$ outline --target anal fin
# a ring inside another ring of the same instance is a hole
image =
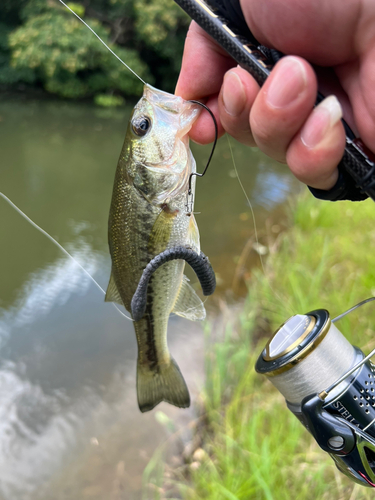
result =
[[[202,301],[188,282],[188,278],[184,274],[178,295],[172,311],[175,314],[193,321],[198,320],[203,320],[206,316],[206,312]]]

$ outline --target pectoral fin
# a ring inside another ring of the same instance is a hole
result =
[[[193,321],[196,320],[202,320],[206,318],[206,313],[203,302],[201,300],[188,282],[188,278],[184,275],[179,292],[175,303],[172,312],[175,314]]]
[[[193,213],[190,217],[188,235],[188,243],[195,252],[200,253],[200,239],[199,230],[194,216]]]
[[[121,298],[120,294],[115,283],[115,281],[112,272],[110,278],[105,297],[105,302],[115,302],[121,305],[124,305]]]
[[[153,255],[157,255],[162,252],[166,249],[169,242],[174,220],[177,214],[162,209],[157,218],[155,222],[149,237],[148,247],[148,251]]]

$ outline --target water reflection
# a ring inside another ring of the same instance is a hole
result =
[[[262,207],[267,210],[270,211],[278,205],[282,204],[290,193],[292,192],[295,182],[293,178],[286,172],[285,175],[281,175],[273,171],[273,169],[265,165],[258,174],[253,192],[253,199],[256,205]]]
[[[157,445],[166,439],[166,432],[154,419],[155,411],[142,416],[142,426],[135,396],[135,342],[132,324],[115,311],[109,304],[105,304],[101,295],[77,266],[69,260],[59,259],[54,266],[50,266],[30,277],[18,302],[1,315],[2,353],[0,368],[0,465],[2,472],[0,491],[4,499],[112,498],[107,492],[119,482],[118,471],[119,463],[123,462],[121,481],[124,498],[132,498],[140,488],[142,471]],[[171,349],[185,374],[194,398],[202,379],[201,330],[173,317],[170,323]],[[166,405],[162,405],[164,411],[183,429],[194,416],[192,409],[183,413]],[[109,265],[95,255],[83,265],[92,272]],[[97,493],[94,497],[85,490],[89,482]],[[189,359],[180,356],[181,343],[189,354]],[[101,281],[104,277],[99,272],[95,276]],[[90,255],[87,245],[83,254]],[[80,256],[78,251],[71,251],[76,256]]]
[[[90,278],[83,273],[77,272],[77,264],[67,257],[58,259],[52,264],[31,274],[23,289],[22,293],[13,305],[3,311],[0,317],[0,346],[9,337],[10,329],[18,329],[46,316],[51,312],[52,308],[64,306],[73,293],[84,296],[90,284]],[[92,275],[96,272],[100,260],[104,260],[101,255],[95,255],[90,245],[81,245],[78,249],[69,248],[70,254]]]
[[[166,439],[168,433],[155,419],[155,411],[162,410],[172,418],[183,439],[189,436],[188,425],[194,417],[194,409],[180,410],[164,404],[148,414],[141,415],[137,407],[135,385],[136,345],[132,324],[121,316],[111,305],[103,302],[103,296],[78,267],[0,199],[0,470],[0,499],[9,500],[138,499],[143,469],[156,447]],[[107,221],[114,173],[130,110],[98,110],[89,106],[52,102],[0,102],[0,149],[3,155],[0,170],[0,189],[71,252],[105,289],[111,271],[107,247]],[[208,174],[197,182],[196,204],[203,251],[209,256],[221,279],[221,290],[227,289],[233,278],[236,257],[253,231],[249,207],[235,176],[226,139],[220,142]],[[258,152],[236,145],[234,149],[237,166],[241,179],[257,213],[259,225],[296,185],[284,167],[273,163]],[[194,402],[203,380],[203,344],[202,325],[171,316],[168,335],[171,350],[187,381]],[[198,170],[204,167],[210,148],[194,147]],[[169,447],[170,453],[176,452],[176,443]]]

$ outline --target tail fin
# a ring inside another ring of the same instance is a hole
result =
[[[166,402],[181,408],[186,408],[190,406],[190,398],[187,386],[179,368],[173,358],[170,358],[170,363],[167,365],[160,365],[158,371],[151,370],[147,367],[141,366],[138,360],[137,371],[137,386],[138,404],[141,412],[146,412],[151,410],[162,401]]]

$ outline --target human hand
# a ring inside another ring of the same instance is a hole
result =
[[[250,146],[256,145],[269,156],[281,162],[286,162],[298,179],[317,189],[330,189],[338,178],[337,166],[342,156],[345,143],[345,133],[340,119],[342,110],[346,121],[371,150],[375,153],[375,3],[370,0],[330,0],[330,2],[305,0],[242,0],[241,5],[246,20],[255,37],[263,44],[292,55],[280,60],[261,89],[249,73],[241,68],[201,29],[193,22],[187,36],[181,72],[175,93],[185,98],[205,100],[218,120],[220,135],[226,131],[238,140]],[[201,143],[212,142],[215,130],[209,117],[203,112],[191,131],[191,139]],[[317,79],[324,95],[335,94],[340,102],[331,96],[313,110],[317,91]],[[315,73],[310,63],[317,65]]]

